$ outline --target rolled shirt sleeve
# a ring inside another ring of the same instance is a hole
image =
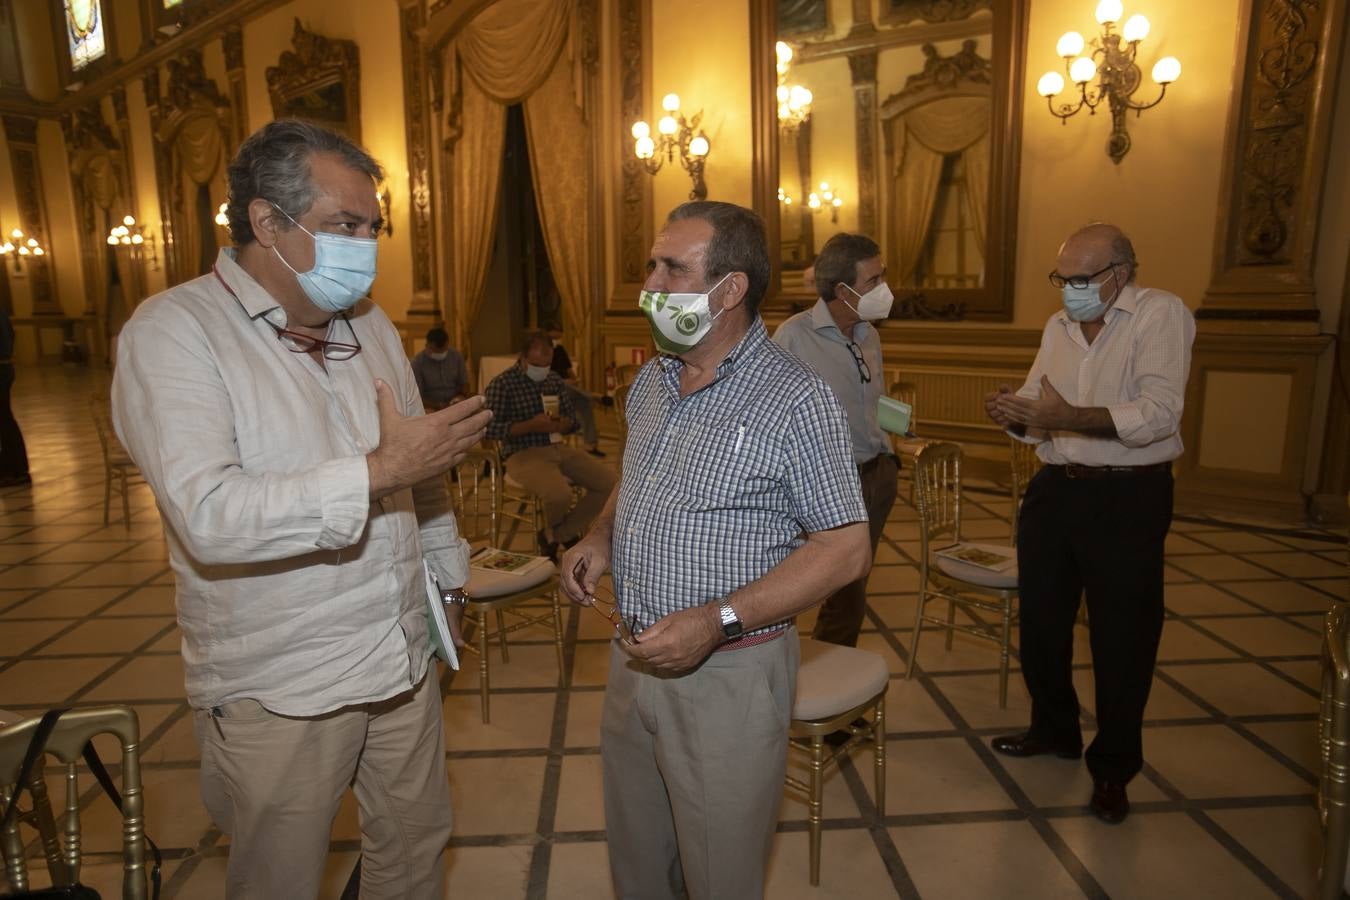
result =
[[[1193,317],[1181,303],[1152,305],[1139,313],[1142,317],[1136,337],[1132,388],[1138,393],[1135,399],[1107,406],[1121,443],[1128,447],[1143,447],[1174,435],[1178,430],[1184,406],[1184,394],[1189,372],[1190,349],[1195,329]]]
[[[812,387],[791,410],[791,424],[786,433],[786,461],[785,480],[796,518],[806,533],[825,531],[850,523],[867,521],[867,512],[862,498],[858,473],[853,454],[851,437],[843,409],[826,384],[813,374]]]

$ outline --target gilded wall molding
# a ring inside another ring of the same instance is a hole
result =
[[[1303,319],[1314,329],[1317,318],[1313,282],[1317,233],[1330,137],[1334,83],[1343,47],[1346,0],[1248,0],[1250,10],[1242,20],[1235,93],[1228,126],[1215,251],[1214,276],[1197,318],[1264,318]]]
[[[618,283],[623,284],[639,283],[645,279],[644,265],[650,242],[651,179],[645,176],[640,163],[633,154],[628,124],[646,118],[644,65],[648,55],[644,53],[644,24],[647,0],[618,0],[619,126],[616,132],[621,169],[618,218],[619,262]]]
[[[961,21],[969,18],[979,10],[993,9],[993,0],[882,0],[880,21],[889,25],[902,25],[917,21],[933,24]]]
[[[292,116],[311,120],[340,132],[359,143],[361,138],[360,99],[360,50],[355,41],[328,37],[305,29],[297,16],[294,21],[291,50],[283,51],[276,66],[267,67],[265,74],[274,117],[281,118]]]
[[[41,257],[30,256],[23,265],[30,280],[34,315],[60,315],[64,312],[57,298],[51,268],[56,254],[53,250],[40,169],[38,162],[37,131],[38,119],[8,114],[3,116],[3,124],[9,147],[12,173],[16,193],[15,200],[19,217],[19,228],[39,240],[47,252]]]
[[[400,6],[400,34],[402,47],[405,126],[408,160],[408,181],[414,293],[409,311],[409,316],[441,318],[443,314],[436,302],[436,289],[432,250],[434,240],[433,195],[427,86],[434,85],[436,93],[432,105],[439,109],[442,89],[438,77],[430,77],[427,55],[420,42],[419,33],[426,23],[422,3],[414,1]],[[439,60],[440,53],[433,53],[430,58]],[[439,73],[439,63],[434,70]]]
[[[859,192],[858,205],[859,229],[864,235],[879,235],[877,186],[879,182],[877,167],[876,123],[878,119],[877,86],[877,54],[874,50],[851,54],[847,57],[850,69],[855,105],[856,154]]]
[[[242,28],[237,25],[225,31],[222,37],[222,46],[230,92],[230,99],[233,115],[234,144],[241,143],[250,132],[247,111],[246,75]]]

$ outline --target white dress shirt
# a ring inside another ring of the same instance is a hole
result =
[[[366,456],[381,439],[373,381],[385,380],[407,416],[424,412],[415,380],[395,329],[382,310],[365,300],[349,321],[363,349],[350,360],[317,363],[307,354],[288,351],[269,322],[285,326],[285,312],[225,249],[219,254],[215,272],[172,288],[143,303],[121,333],[113,387],[113,410],[117,432],[156,495],[175,575],[188,699],[198,709],[248,698],[281,715],[310,716],[395,696],[418,684],[427,670],[429,649],[421,559],[425,555],[446,588],[467,582],[467,546],[459,535],[441,478],[370,502]],[[335,320],[328,338],[350,342],[347,325]]]
[[[1029,429],[1023,440],[1038,444],[1037,455],[1044,463],[1057,465],[1136,466],[1170,461],[1180,456],[1183,449],[1179,429],[1195,331],[1194,318],[1177,295],[1128,283],[1105,316],[1105,325],[1090,345],[1078,324],[1062,310],[1051,316],[1044,329],[1039,351],[1019,396],[1036,399],[1040,396],[1043,374],[1067,402],[1078,407],[1107,407],[1117,432],[1117,438],[1094,437],[1073,432]]]

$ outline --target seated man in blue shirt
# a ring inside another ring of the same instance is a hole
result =
[[[486,405],[495,415],[486,436],[500,442],[500,453],[510,477],[543,502],[547,528],[538,536],[541,553],[553,557],[560,546],[574,544],[598,515],[617,479],[613,470],[582,451],[562,443],[562,434],[573,430],[577,415],[562,380],[550,367],[553,355],[552,341],[545,332],[529,334],[517,364],[494,378],[485,391]],[[582,496],[573,504],[573,485],[583,488]]]
[[[437,327],[429,330],[426,336],[426,347],[412,359],[411,365],[424,406],[429,411],[443,409],[464,396],[467,382],[467,371],[462,354],[450,347],[449,335],[444,329]]]
[[[620,613],[638,639],[613,642],[601,732],[606,825],[616,894],[621,897],[760,898],[782,793],[799,649],[791,618],[867,572],[871,561],[867,523],[845,415],[823,380],[770,340],[757,310],[769,281],[770,259],[762,220],[754,212],[725,202],[688,202],[671,213],[651,252],[641,305],[662,355],[646,364],[629,389],[623,479],[588,535],[562,559],[562,586],[575,601],[586,604],[610,561]]]

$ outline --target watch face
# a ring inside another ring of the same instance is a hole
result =
[[[741,622],[735,620],[731,622],[724,624],[723,629],[725,636],[731,638],[737,637],[741,635],[743,631],[743,626]]]

